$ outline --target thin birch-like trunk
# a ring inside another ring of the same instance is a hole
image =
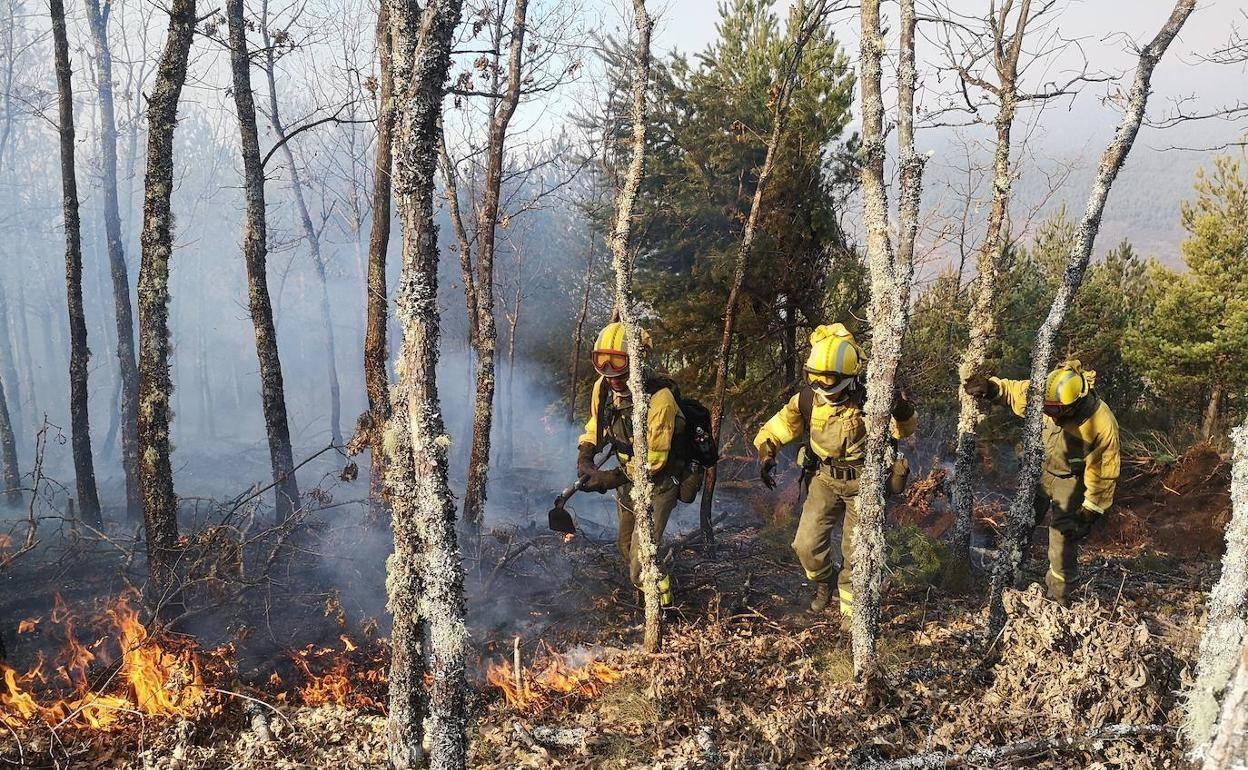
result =
[[[1241,770],[1248,765],[1248,644],[1239,651],[1236,664],[1227,684],[1216,727],[1209,746],[1204,753],[1201,770]]]
[[[986,364],[989,347],[997,332],[996,305],[1005,259],[1007,212],[1013,178],[1010,160],[1012,127],[1017,107],[1017,72],[1027,25],[1031,17],[1030,0],[1023,0],[1009,46],[1004,45],[1004,13],[991,22],[999,53],[994,62],[998,80],[995,93],[999,101],[995,119],[996,141],[994,153],[992,197],[985,240],[977,258],[977,271],[975,295],[968,319],[969,341],[959,366],[959,376],[962,382],[975,375],[986,376],[992,373]],[[974,490],[978,461],[977,429],[986,416],[986,407],[980,400],[959,389],[959,412],[951,505],[955,516],[949,542],[955,562],[969,572]]]
[[[879,0],[865,0],[861,12],[861,91],[863,110],[863,149],[862,180],[871,298],[868,312],[872,333],[872,345],[867,374],[867,398],[863,413],[867,432],[864,465],[859,481],[858,522],[854,537],[852,644],[855,676],[862,680],[874,678],[878,670],[876,643],[885,560],[884,537],[884,472],[892,454],[888,440],[896,376],[908,314],[908,297],[921,182],[922,161],[913,148],[913,100],[916,78],[914,59],[915,10],[913,0],[901,0],[901,55],[898,81],[901,178],[898,252],[894,255],[888,229],[888,207],[884,173],[885,147],[881,62],[884,50]]]
[[[1210,744],[1215,732],[1219,709],[1219,697],[1227,687],[1248,636],[1248,511],[1248,420],[1231,433],[1234,455],[1231,484],[1232,516],[1225,533],[1226,544],[1220,578],[1209,594],[1206,625],[1201,640],[1193,685],[1185,695],[1185,732],[1194,755],[1199,758]]]
[[[471,526],[479,528],[483,520],[487,490],[496,375],[497,328],[494,304],[494,267],[503,167],[508,127],[518,105],[520,96],[528,0],[514,0],[506,89],[491,122],[483,194],[476,230],[476,298],[478,318],[476,337],[477,372],[472,437],[462,518]]]
[[[728,370],[740,296],[762,209],[762,204],[780,147],[793,92],[798,86],[800,65],[806,45],[823,21],[825,0],[816,0],[812,8],[801,2],[794,8],[790,23],[790,39],[781,74],[780,88],[776,95],[771,132],[767,142],[764,161],[759,173],[742,239],[735,258],[733,276],[724,309],[722,330],[711,409],[712,431],[717,437],[720,433],[725,409]],[[706,469],[700,507],[700,524],[705,545],[710,553],[714,554],[714,540],[711,519],[718,468],[712,466]]]
[[[388,563],[389,608],[394,617],[388,722],[389,755],[391,766],[403,770],[421,766],[422,721],[428,717],[429,766],[435,770],[460,770],[466,766],[469,695],[466,679],[467,630],[462,561],[456,536],[454,500],[447,479],[449,439],[441,415],[436,378],[440,329],[437,290],[438,247],[434,213],[434,182],[440,138],[439,117],[449,67],[451,42],[462,10],[462,0],[435,0],[423,8],[413,0],[397,0],[390,5],[395,83],[393,188],[402,225],[402,267],[395,306],[403,337],[391,419],[387,427],[387,479],[393,507],[394,552]],[[428,633],[428,669],[416,664],[422,658],[422,624]],[[426,674],[429,680],[427,698],[421,698]]]
[[[254,331],[260,374],[262,402],[275,490],[277,523],[285,522],[300,506],[300,496],[296,479],[286,406],[283,375],[267,280],[267,230],[263,166],[259,145],[255,106],[250,74],[251,61],[246,36],[243,0],[227,0],[226,5],[234,99],[239,123],[244,174],[245,212],[243,230],[243,253],[247,274],[249,309]]]
[[[1076,231],[1061,283],[1045,320],[1039,328],[1032,352],[1030,380],[1024,424],[1024,446],[1020,464],[1017,492],[1009,510],[1006,532],[993,571],[989,599],[988,639],[995,639],[1007,620],[1002,599],[1004,588],[1013,584],[1022,558],[1022,550],[1034,525],[1034,499],[1043,457],[1042,438],[1042,391],[1054,354],[1054,340],[1084,276],[1110,190],[1134,142],[1144,117],[1153,71],[1173,39],[1195,7],[1195,0],[1178,0],[1166,23],[1154,38],[1140,53],[1124,115],[1113,139],[1103,154],[1094,180],[1085,212]]]
[[[71,436],[72,454],[75,472],[78,509],[85,522],[98,527],[102,522],[91,446],[88,401],[89,352],[82,285],[81,228],[75,164],[75,138],[71,66],[63,0],[50,0],[49,4],[53,29],[55,66],[58,91],[58,108],[63,216],[66,242],[65,267],[70,345],[69,368]]]
[[[16,443],[7,400],[5,396],[5,385],[2,377],[0,377],[0,482],[3,486],[2,490],[6,504],[16,507],[22,503],[22,495],[20,489],[20,474]]]
[[[580,308],[574,327],[570,365],[567,421],[571,424],[575,422],[580,372],[580,365],[584,328],[588,317],[589,303],[592,286],[593,270],[597,240],[591,232],[584,276],[584,285]]]
[[[379,95],[375,166],[367,274],[366,327],[363,349],[365,383],[371,418],[369,521],[378,526],[386,520],[384,428],[390,417],[387,328],[388,310],[386,267],[391,224],[391,187],[394,84],[391,57],[390,0],[380,0],[376,30],[379,65]]]
[[[138,475],[137,412],[138,394],[138,373],[135,355],[134,320],[130,295],[129,270],[125,257],[118,196],[117,132],[112,79],[112,58],[107,36],[111,0],[106,0],[102,9],[99,0],[87,0],[86,7],[95,50],[97,100],[100,116],[100,156],[103,191],[103,215],[112,287],[114,314],[118,343],[120,427],[123,471],[125,478],[127,518],[134,520],[141,516],[142,500]]]
[[[633,211],[644,171],[647,110],[647,91],[651,62],[650,45],[652,25],[644,0],[633,0],[635,30],[637,36],[634,54],[631,119],[632,125],[631,160],[616,202],[616,214],[610,239],[615,273],[615,302],[620,321],[625,326],[627,351],[632,364],[629,368],[628,383],[632,396],[632,453],[630,473],[635,524],[633,536],[640,563],[645,616],[643,645],[647,652],[658,652],[662,644],[661,609],[658,583],[660,575],[657,563],[657,547],[653,534],[653,486],[648,467],[648,415],[650,398],[644,387],[644,355],[633,294],[633,275],[636,253],[630,246]]]

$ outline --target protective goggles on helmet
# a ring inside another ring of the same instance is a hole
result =
[[[626,352],[615,350],[594,350],[591,355],[591,360],[595,370],[604,377],[618,377],[626,375],[629,370],[629,359]]]
[[[840,393],[852,384],[855,378],[853,375],[831,372],[826,372],[806,370],[806,377],[808,385],[817,392],[826,396],[832,396]]]

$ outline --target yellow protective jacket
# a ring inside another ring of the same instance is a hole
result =
[[[1042,436],[1045,454],[1044,471],[1058,477],[1068,478],[1081,473],[1084,481],[1084,506],[1101,514],[1112,505],[1120,469],[1119,431],[1115,416],[1105,402],[1092,394],[1095,404],[1088,407],[1090,414],[1080,415],[1058,423],[1046,415],[1042,417]],[[1007,406],[1018,416],[1025,416],[1028,380],[1008,380],[994,377],[990,379],[998,386],[997,402]]]
[[[671,389],[662,388],[651,395],[648,416],[648,444],[647,461],[651,474],[656,474],[665,468],[669,460],[674,436],[683,424],[684,416]],[[589,417],[578,443],[597,446],[598,432],[598,416],[600,412],[600,393],[610,393],[613,409],[607,412],[617,414],[604,428],[603,434],[631,444],[631,413],[624,408],[632,401],[628,394],[622,396],[604,385],[604,378],[600,377],[593,387]],[[627,454],[617,453],[627,473],[630,458]]]
[[[861,464],[865,458],[866,442],[866,431],[862,407],[854,403],[832,404],[816,393],[811,414],[811,428],[810,445],[819,459],[850,464]],[[766,453],[774,454],[781,447],[802,436],[806,431],[800,411],[799,394],[793,396],[759,431],[753,442],[760,455]],[[891,431],[894,438],[899,439],[913,435],[918,417],[912,413],[906,420],[891,419]]]

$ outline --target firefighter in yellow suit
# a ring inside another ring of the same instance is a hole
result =
[[[622,323],[612,322],[598,334],[592,354],[593,366],[600,376],[593,387],[589,417],[578,443],[578,476],[589,476],[582,489],[603,493],[615,489],[618,518],[618,546],[621,556],[628,564],[632,584],[640,589],[641,568],[634,533],[636,522],[631,500],[632,484],[627,474],[632,452],[632,411],[633,397],[628,384],[630,362],[625,343],[625,330]],[[684,427],[684,417],[672,389],[663,386],[649,395],[647,465],[653,484],[653,537],[656,545],[660,542],[671,514],[678,500],[688,458],[679,457],[673,450],[673,439]],[[606,470],[595,469],[595,454],[608,443],[615,447],[620,466]],[[659,584],[661,602],[665,607],[672,603],[671,576],[662,575]],[[650,347],[650,336],[642,331],[642,345],[648,351]]]
[[[1049,597],[1064,603],[1068,601],[1068,586],[1077,576],[1078,544],[1088,536],[1092,527],[1112,505],[1120,469],[1119,429],[1114,414],[1094,390],[1095,371],[1084,370],[1079,360],[1068,360],[1048,374],[1044,394],[1042,433],[1044,457],[1040,486],[1036,495],[1036,525],[1051,510],[1048,555],[1050,564],[1045,580]],[[1024,417],[1029,381],[973,376],[963,384],[967,394],[1008,406],[1017,416]]]
[[[854,532],[858,518],[859,481],[866,452],[866,432],[863,414],[865,387],[860,375],[865,371],[866,355],[843,324],[837,323],[816,327],[810,338],[812,347],[805,366],[807,388],[792,397],[759,431],[753,442],[760,459],[760,476],[764,484],[773,489],[777,453],[783,446],[806,434],[809,439],[798,455],[805,469],[814,468],[795,537],[791,544],[809,580],[815,582],[816,594],[809,606],[813,612],[823,611],[831,601],[832,583],[836,579],[843,628],[847,628],[853,609],[852,573]],[[894,439],[904,438],[914,433],[916,422],[914,406],[903,396],[897,398],[892,413],[891,432]],[[833,551],[833,529],[843,519],[839,566]]]

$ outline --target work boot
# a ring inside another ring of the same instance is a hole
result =
[[[821,581],[816,583],[816,593],[809,606],[812,612],[820,612],[824,611],[832,600],[834,592],[834,588],[831,581]]]

